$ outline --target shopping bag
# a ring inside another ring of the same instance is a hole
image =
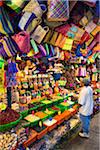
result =
[[[25,7],[23,10],[23,12],[28,12],[33,13],[39,18],[41,18],[43,13],[46,11],[46,6],[44,4],[40,4],[39,5],[38,0],[30,0],[30,1]]]
[[[31,34],[37,26],[38,25],[41,23],[41,19],[38,19],[34,13],[29,12],[25,12],[21,18],[18,25],[20,29],[28,32]]]
[[[30,0],[25,1],[27,0],[5,0],[5,4],[10,7],[10,8],[18,13],[21,11],[27,1],[28,1]]]
[[[23,31],[21,32],[20,32],[17,34],[16,34],[13,36],[12,37],[18,45],[19,48],[22,53],[28,53],[30,50],[30,36],[27,32]]]
[[[39,53],[39,51],[38,47],[36,43],[33,39],[31,39],[31,43],[33,50],[34,48],[34,53],[37,54]]]
[[[55,46],[56,41],[58,36],[58,32],[56,32],[54,31],[52,38],[50,40],[50,44],[54,46]]]
[[[6,11],[3,6],[0,5],[0,35],[4,34],[5,35],[14,33],[13,28],[8,15]],[[1,4],[1,3],[0,2],[0,4]]]
[[[40,44],[45,36],[49,30],[49,27],[47,26],[43,27],[40,25],[38,25],[38,26],[35,30],[31,36],[36,42]]]
[[[67,20],[69,16],[69,4],[68,0],[64,1],[66,0],[48,0],[48,10],[47,19],[50,21],[67,21]]]
[[[19,52],[20,51],[18,46],[14,40],[10,37],[6,37],[6,35],[4,38],[0,39],[0,54],[3,58],[8,59],[8,58],[16,55],[18,51]]]

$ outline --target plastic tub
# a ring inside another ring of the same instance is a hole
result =
[[[49,115],[41,111],[40,112],[36,112],[35,115],[41,119],[43,121],[47,119],[48,117],[49,119]]]
[[[63,107],[64,107],[65,110],[67,110],[71,108],[72,106],[72,105],[66,102],[63,102],[58,105],[61,105]]]
[[[55,127],[56,129],[57,124],[57,120],[53,119],[51,120],[49,119],[45,121],[44,120],[43,124],[48,127],[48,131],[50,131],[54,129]]]
[[[47,106],[45,107],[51,107],[53,103],[53,102],[49,100],[45,100],[41,102]]]
[[[56,120],[57,120],[57,125],[59,125],[64,122],[64,117],[60,116],[62,115],[57,115],[53,118]]]
[[[22,115],[22,118],[26,117],[28,114],[29,110],[25,110],[19,113]]]
[[[21,126],[25,128],[30,127],[30,122],[29,122],[25,120],[21,120],[20,122]]]
[[[50,116],[54,116],[56,112],[57,111],[55,111],[50,108],[48,108],[48,110],[43,111]]]
[[[29,123],[30,121],[30,126],[35,125],[37,125],[40,119],[40,118],[34,115],[31,114],[26,117],[24,119],[28,121]]]
[[[36,105],[34,106],[37,107],[37,110],[40,111],[44,109],[45,109],[46,105],[44,103],[40,102],[36,102],[32,104]]]
[[[10,129],[14,127],[19,123],[22,118],[22,117],[21,113],[19,119],[15,121],[8,124],[0,125],[0,132],[3,132]]]
[[[62,115],[64,115],[64,119],[67,120],[72,116],[71,112],[67,110],[63,112]]]
[[[33,128],[37,133],[37,139],[40,139],[47,133],[48,129],[46,126],[42,125],[42,127],[37,126]]]
[[[64,107],[61,105],[55,105],[55,107],[59,108],[61,112],[64,112],[65,111],[65,107]]]

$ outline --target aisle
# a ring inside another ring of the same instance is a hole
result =
[[[100,124],[99,123],[100,113],[96,115],[95,116],[92,120],[91,123],[91,128],[90,137],[89,139],[85,139],[81,138],[78,136],[74,139],[73,140],[68,142],[64,140],[57,149],[54,150],[99,150],[100,146],[99,148],[99,139],[100,135],[99,126]]]

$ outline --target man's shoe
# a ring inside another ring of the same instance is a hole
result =
[[[80,131],[79,136],[85,138],[89,138],[89,134],[85,133],[81,133]]]

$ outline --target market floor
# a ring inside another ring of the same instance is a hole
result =
[[[100,117],[100,113],[99,113],[95,115],[91,122],[90,138],[88,139],[83,138],[79,137],[79,135],[77,136],[72,140],[68,142],[64,139],[65,140],[61,142],[61,144],[59,144],[59,148],[55,149],[56,150],[99,150],[100,148],[100,144],[99,146],[100,142],[99,144],[100,138],[99,140],[100,136],[100,129],[99,131],[100,127],[99,129],[100,125],[99,119]]]

